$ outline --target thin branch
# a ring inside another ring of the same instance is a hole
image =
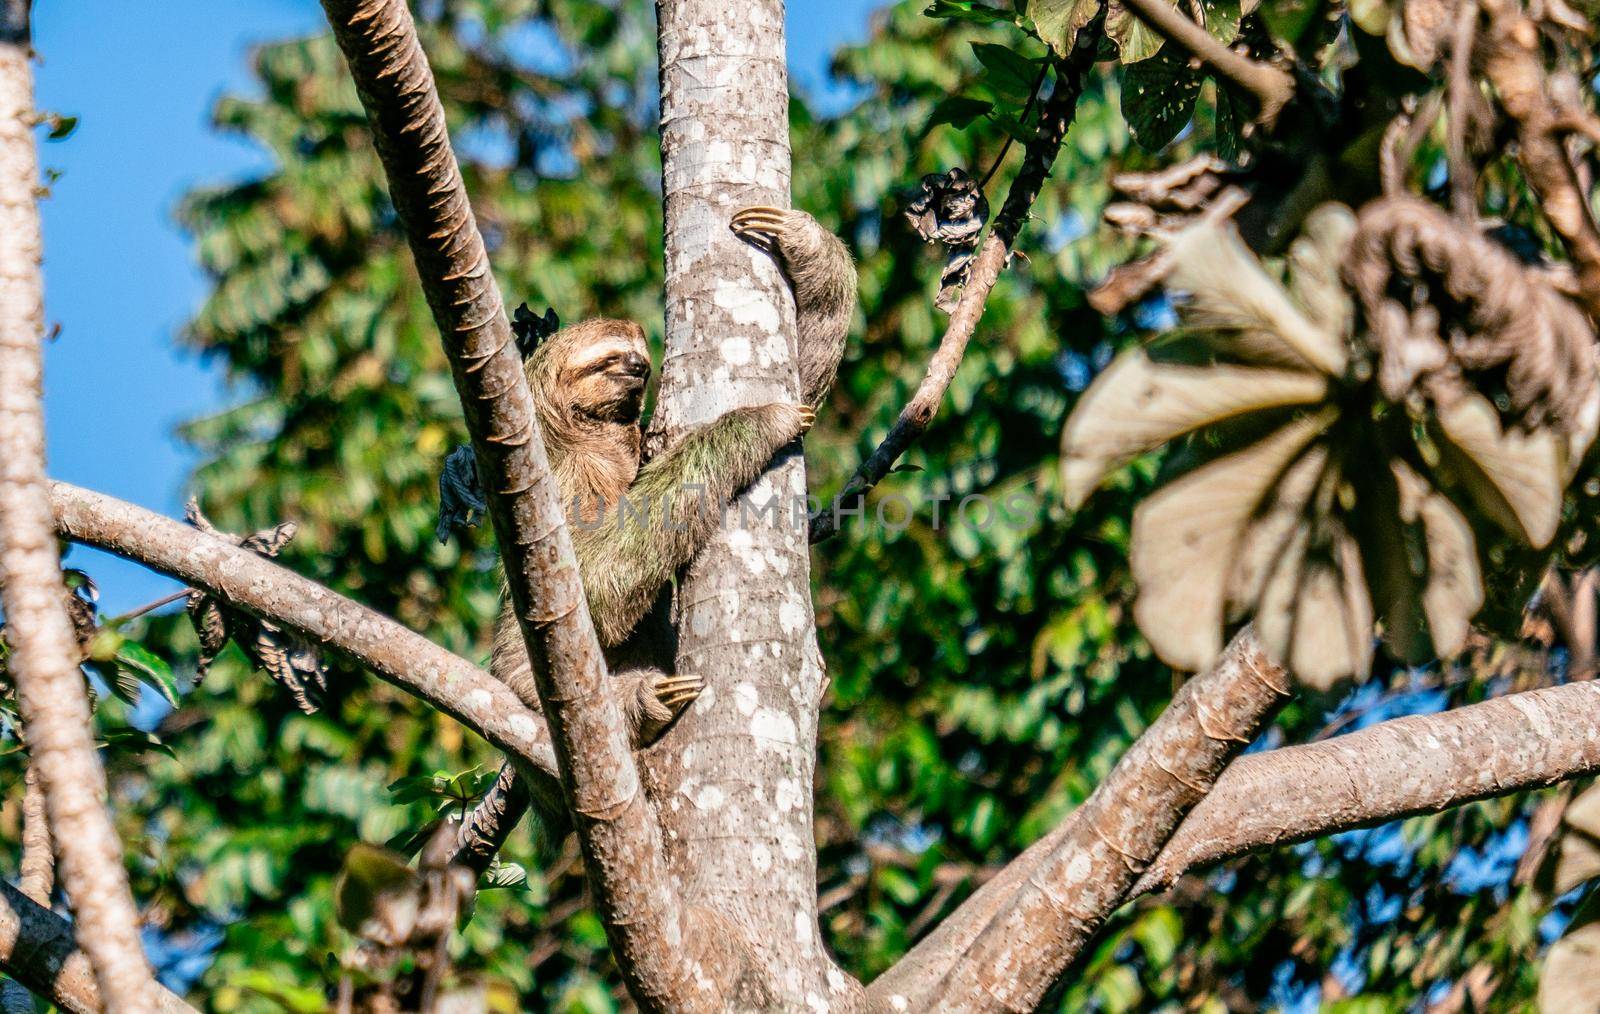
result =
[[[1055,980],[1123,901],[1190,809],[1202,799],[1230,759],[1255,737],[1288,695],[1287,673],[1268,658],[1250,629],[1237,636],[1213,669],[1186,682],[1161,717],[1136,741],[1087,801],[953,912],[934,932],[869,987],[869,995],[893,1007],[903,1002],[911,1009],[952,1011],[1033,1010]]]
[[[898,460],[928,429],[963,358],[990,295],[1008,261],[1020,231],[1049,174],[1075,114],[1087,73],[1092,66],[1099,32],[1084,31],[1070,59],[1060,64],[1054,90],[1042,108],[1036,134],[1026,145],[1024,159],[1003,206],[971,266],[970,274],[921,383],[881,443],[856,471],[835,500],[842,503],[865,493],[887,476]],[[817,544],[837,533],[834,513],[825,511],[812,521],[810,541]]]
[[[19,983],[39,997],[72,1014],[100,1014],[107,1009],[102,1003],[88,956],[76,946],[71,925],[61,917],[33,902],[15,887],[0,880],[0,972]],[[156,1014],[196,1014],[195,1009],[159,984],[154,986]]]
[[[556,764],[545,723],[488,673],[394,621],[231,542],[109,496],[63,483],[51,483],[50,497],[57,530],[62,536],[129,558],[215,595],[224,603],[281,624],[312,640],[340,650],[385,680],[446,713],[554,783]]]
[[[628,988],[642,1007],[694,1009],[721,1005],[698,988],[690,948],[695,934],[665,867],[656,815],[641,786],[624,716],[606,686],[606,669],[588,610],[560,500],[519,355],[449,139],[444,114],[409,11],[403,0],[322,0],[365,107],[393,201],[405,230],[460,393],[469,433],[489,490],[489,512],[505,563],[511,599],[523,633],[600,914]]]
[[[191,594],[191,589],[185,588],[136,607],[116,616],[104,619],[103,624],[110,626],[116,626],[168,605],[187,598]]]
[[[54,887],[54,859],[52,842],[46,814],[44,791],[31,761],[25,774],[22,813],[21,851],[18,888],[28,897],[41,906],[48,908]]]
[[[1260,121],[1270,126],[1284,107],[1294,97],[1294,81],[1290,75],[1276,67],[1253,60],[1230,48],[1211,35],[1203,26],[1190,19],[1165,0],[1124,0],[1125,5],[1160,34],[1183,48],[1209,66],[1218,74],[1250,92],[1258,101]]]
[[[1238,758],[1225,771],[1210,794],[1193,811],[1138,883],[1135,895],[1165,889],[1190,870],[1248,853],[1418,814],[1433,813],[1476,800],[1542,787],[1600,771],[1600,683],[1585,681],[1516,694],[1432,715],[1398,718],[1322,742],[1292,746]]]
[[[449,858],[449,864],[465,866],[480,874],[488,870],[512,830],[526,813],[532,802],[527,779],[519,777],[513,765],[508,763],[502,766],[496,780],[478,803],[466,813],[459,828],[455,853]]]
[[[9,663],[32,765],[43,785],[50,824],[56,833],[62,878],[97,981],[109,1009],[140,1014],[155,1009],[155,983],[141,947],[138,914],[126,879],[121,846],[106,808],[106,778],[97,756],[79,648],[69,618],[44,473],[45,434],[41,403],[43,314],[40,263],[42,244],[36,198],[38,183],[30,50],[25,42],[0,42],[0,587],[11,649]]]

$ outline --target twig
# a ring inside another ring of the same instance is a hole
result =
[[[1124,0],[1125,4],[1160,34],[1181,46],[1221,75],[1252,93],[1259,104],[1259,120],[1269,127],[1294,95],[1294,82],[1289,74],[1273,66],[1253,60],[1229,48],[1215,38],[1202,26],[1186,17],[1166,0]]]
[[[1062,145],[1084,88],[1084,79],[1093,62],[1098,33],[1084,32],[1071,58],[1060,65],[1053,92],[1041,110],[1036,136],[1025,146],[1025,157],[1003,206],[973,262],[969,278],[921,383],[881,443],[856,471],[834,502],[838,503],[858,497],[882,481],[902,455],[927,431],[961,362],[990,295]],[[810,542],[819,543],[837,533],[834,513],[825,511],[812,520]]]
[[[108,626],[116,626],[172,603],[188,597],[193,589],[185,588],[178,591],[137,607],[117,616],[104,620],[104,624]]]
[[[19,889],[36,904],[49,908],[54,886],[54,859],[52,842],[46,814],[44,792],[35,769],[30,762],[25,775],[22,814],[21,856],[18,885]]]
[[[1047,76],[1051,65],[1047,60],[1035,81],[1018,122],[1025,125]],[[1002,164],[1014,139],[1011,133],[1007,131],[1005,140],[1000,151],[987,171],[976,186],[980,191],[984,189]]]

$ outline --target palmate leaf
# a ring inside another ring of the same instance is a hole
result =
[[[1440,444],[1445,463],[1484,513],[1535,549],[1545,547],[1553,537],[1560,520],[1565,480],[1565,465],[1557,435],[1549,429],[1526,431],[1503,428],[1493,403],[1479,394],[1464,391],[1457,399],[1438,408],[1437,417],[1444,439]]]
[[[1187,433],[1228,418],[1265,409],[1319,402],[1328,394],[1327,378],[1305,371],[1223,365],[1195,366],[1164,364],[1153,361],[1145,350],[1136,350],[1119,357],[1101,375],[1076,406],[1063,432],[1062,465],[1066,503],[1074,509],[1080,506],[1107,473],[1135,457]]]
[[[1141,503],[1134,514],[1130,563],[1139,591],[1134,608],[1135,619],[1158,655],[1172,667],[1195,672],[1206,668],[1220,652],[1231,573],[1252,518],[1292,461],[1330,422],[1334,413],[1326,410],[1295,421],[1249,447],[1209,463],[1172,482]]]
[[[1168,277],[1168,286],[1189,295],[1181,310],[1187,327],[1220,332],[1218,346],[1232,356],[1254,364],[1316,370],[1334,377],[1344,375],[1350,350],[1338,331],[1308,317],[1294,302],[1282,284],[1267,274],[1259,262],[1244,246],[1234,227],[1206,224],[1183,231],[1172,243],[1173,270]]]
[[[1453,657],[1464,645],[1474,616],[1485,602],[1475,540],[1468,519],[1445,497],[1403,463],[1392,462],[1400,495],[1400,519],[1407,524],[1421,523],[1426,551],[1426,573],[1420,599],[1427,625],[1430,653],[1440,657]],[[1419,647],[1407,652],[1397,645],[1396,654],[1403,658],[1420,658],[1424,654]],[[1390,633],[1391,642],[1398,640],[1401,630]],[[1391,609],[1384,612],[1391,617],[1397,610]],[[1415,603],[1415,593],[1407,598]]]

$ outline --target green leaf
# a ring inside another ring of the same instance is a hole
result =
[[[1015,140],[1021,143],[1027,143],[1033,139],[1035,131],[1022,123],[1014,116],[1009,113],[996,110],[988,118]]]
[[[179,689],[170,664],[135,641],[125,641],[115,656],[118,665],[134,674],[143,681],[157,688],[172,706],[179,706]]]
[[[1121,98],[1121,106],[1133,139],[1144,149],[1155,152],[1166,146],[1187,126],[1193,116],[1201,85],[1201,75],[1189,68],[1185,57],[1167,48],[1154,57],[1123,68]]]
[[[1099,0],[1034,0],[1029,7],[1029,12],[1041,39],[1061,57],[1070,56],[1080,30],[1092,21],[1100,9]]]
[[[45,119],[49,127],[46,140],[63,140],[70,136],[78,126],[79,116],[52,114]]]
[[[173,748],[154,735],[139,729],[130,727],[112,727],[104,730],[100,736],[101,742],[112,751],[125,754],[134,754],[150,752],[159,752],[176,759],[176,754]]]
[[[928,121],[928,128],[947,123],[963,130],[975,119],[988,113],[994,106],[991,101],[965,96],[953,96],[943,100],[935,107]]]
[[[524,867],[516,863],[496,861],[485,876],[481,888],[487,890],[519,887],[527,883],[527,873]]]
[[[924,10],[924,15],[933,18],[964,21],[981,24],[987,24],[1003,22],[1014,23],[1017,17],[1014,13],[990,7],[967,0],[936,0],[933,4]]]
[[[1237,39],[1243,14],[1240,0],[1201,0],[1207,32],[1225,45],[1231,44]]]
[[[1106,37],[1116,44],[1120,62],[1126,66],[1153,58],[1163,47],[1166,38],[1152,28],[1136,14],[1120,3],[1113,0],[1108,4],[1105,26]]]
[[[1039,62],[1023,57],[1007,47],[998,44],[973,42],[972,47],[975,54],[986,70],[985,81],[1001,95],[1024,103],[1031,95],[1038,72]]]

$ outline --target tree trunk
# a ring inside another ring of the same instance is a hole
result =
[[[765,968],[768,1010],[849,1009],[860,1000],[860,985],[837,970],[823,950],[816,912],[816,862],[812,819],[817,716],[826,680],[815,638],[804,510],[805,474],[802,456],[786,453],[740,498],[717,538],[703,550],[678,590],[679,671],[697,673],[707,682],[704,694],[644,759],[646,779],[660,807],[670,868],[688,902],[718,911],[741,931]],[[739,406],[798,399],[792,299],[773,261],[737,239],[728,227],[732,212],[746,205],[789,205],[788,89],[782,0],[753,0],[731,17],[727,5],[706,0],[663,0],[658,4],[666,264],[666,353],[655,427],[670,435]]]

